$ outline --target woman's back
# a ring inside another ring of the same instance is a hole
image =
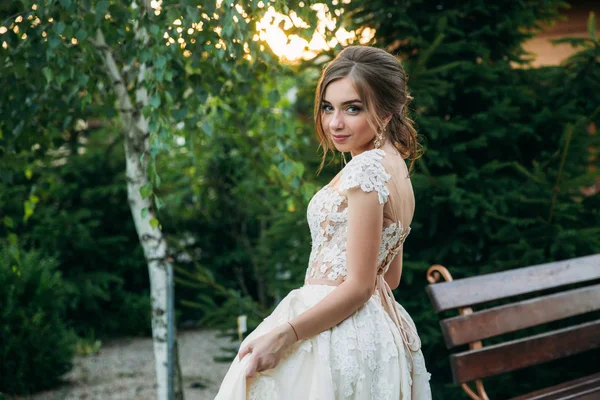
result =
[[[414,215],[415,207],[415,201],[413,189],[408,169],[406,163],[400,154],[394,149],[384,148],[385,156],[382,161],[383,167],[391,176],[390,180],[386,184],[390,193],[388,201],[384,207],[384,224],[400,221],[400,224],[405,227],[410,227]]]
[[[331,182],[316,193],[308,206],[307,217],[311,233],[312,243],[311,253],[304,283],[312,283],[338,285],[347,277],[346,263],[348,190],[358,187],[367,192],[376,191],[380,203],[384,205],[381,238],[365,236],[364,241],[380,241],[380,246],[377,269],[382,273],[386,273],[399,251],[410,231],[410,225],[414,212],[414,196],[406,164],[400,155],[392,149],[375,149],[366,151],[353,158]]]

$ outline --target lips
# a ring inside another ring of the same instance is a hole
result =
[[[332,135],[333,140],[337,142],[343,141],[350,136],[348,135]]]

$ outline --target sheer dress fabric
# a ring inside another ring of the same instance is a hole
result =
[[[420,342],[414,323],[406,311],[395,299],[384,277],[394,259],[401,251],[405,240],[410,231],[410,224],[414,210],[414,197],[406,165],[399,155],[388,155],[383,149],[373,149],[361,153],[353,158],[333,181],[315,194],[308,205],[307,216],[312,242],[311,252],[303,286],[290,292],[243,342],[242,346],[302,313],[319,302],[347,278],[346,254],[348,190],[360,190],[377,195],[379,203],[383,205],[383,224],[379,250],[375,290],[369,300],[348,318],[332,328],[292,345],[278,366],[246,380],[245,373],[250,357],[235,358],[221,384],[216,400],[339,400],[343,399],[364,400],[410,399],[423,400],[431,399],[429,377],[420,347]]]

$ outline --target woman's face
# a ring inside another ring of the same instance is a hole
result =
[[[323,131],[328,134],[333,142],[336,149],[341,152],[351,152],[352,157],[365,151],[374,148],[373,140],[375,136],[375,132],[368,123],[364,106],[350,79],[346,77],[334,81],[328,84],[325,91],[322,102],[321,116]]]

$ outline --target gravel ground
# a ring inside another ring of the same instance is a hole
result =
[[[40,393],[27,398],[31,400],[85,399],[90,400],[149,400],[156,399],[153,347],[151,338],[133,338],[113,341],[103,344],[99,354],[75,357],[73,370],[65,375],[66,384],[56,389]],[[186,400],[213,400],[224,376],[230,363],[213,362],[213,356],[224,355],[220,347],[232,347],[237,344],[226,338],[218,338],[218,331],[206,330],[178,332],[179,350]]]

